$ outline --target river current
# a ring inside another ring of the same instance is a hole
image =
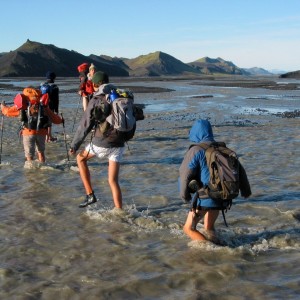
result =
[[[260,88],[209,86],[201,81],[175,80],[146,80],[126,81],[113,77],[112,82],[123,87],[138,86],[171,89],[167,92],[135,93],[135,102],[144,105],[145,120],[138,122],[134,139],[129,141],[120,172],[120,183],[123,194],[123,212],[114,210],[107,180],[107,162],[94,159],[89,164],[95,192],[100,201],[84,210],[77,207],[85,195],[74,157],[68,157],[67,152],[82,112],[80,97],[69,89],[77,89],[79,80],[62,78],[56,81],[60,88],[60,110],[65,119],[65,126],[53,125],[53,133],[59,140],[55,143],[47,143],[46,154],[47,162],[45,166],[24,164],[23,146],[18,137],[19,119],[2,117],[1,126],[0,205],[0,299],[186,299],[300,299],[300,210],[298,206],[300,199],[300,143],[299,118],[282,118],[278,113],[300,109],[300,90],[275,90]],[[177,180],[179,166],[189,145],[188,132],[194,121],[200,118],[209,119],[212,124],[216,140],[223,141],[238,154],[248,176],[253,194],[248,200],[238,197],[226,215],[227,228],[221,214],[216,223],[217,234],[224,246],[188,240],[182,230],[189,208],[179,197]],[[38,86],[42,79],[1,79],[0,101],[12,102],[14,95],[28,85]]]

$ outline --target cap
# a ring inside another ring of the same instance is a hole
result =
[[[89,64],[88,63],[84,63],[80,65],[77,67],[78,72],[86,72],[88,69]]]
[[[50,71],[49,70],[46,74],[46,78],[49,79],[54,80],[56,78],[56,74],[54,72]]]
[[[99,85],[101,83],[107,83],[109,82],[109,78],[107,74],[103,72],[99,71],[95,73],[92,78],[92,82],[95,84]]]

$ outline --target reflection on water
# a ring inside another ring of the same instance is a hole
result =
[[[300,104],[300,91],[272,91],[271,100],[261,99],[271,96],[268,91],[261,89],[227,89],[192,85],[187,82],[152,82],[147,85],[177,89],[173,92],[154,94],[135,94],[136,103],[146,104],[146,120],[138,122],[136,137],[129,144],[120,173],[124,202],[124,211],[113,210],[111,196],[107,181],[107,164],[103,161],[94,160],[90,163],[92,180],[99,202],[86,209],[77,208],[84,194],[74,156],[68,163],[62,126],[53,126],[54,135],[58,137],[58,142],[46,144],[47,165],[24,168],[24,162],[22,145],[18,140],[18,120],[5,118],[3,135],[2,162],[0,167],[1,261],[0,270],[0,299],[229,299],[297,299],[300,291],[299,284],[300,211],[298,205],[300,198],[299,187],[300,177],[297,167],[299,163],[299,119],[278,118],[270,113],[274,109],[295,110]],[[194,120],[201,117],[211,119],[216,139],[224,141],[237,152],[247,171],[254,195],[248,200],[238,198],[225,216],[230,227],[225,227],[222,217],[218,219],[216,226],[218,236],[226,246],[222,247],[209,243],[191,242],[183,233],[181,229],[190,206],[179,199],[177,187],[178,169],[184,154],[189,145],[187,138],[189,129]],[[61,93],[61,110],[64,114],[68,146],[74,134],[72,130],[73,122],[79,122],[82,111],[77,95]],[[58,85],[70,88],[78,86],[74,78],[74,82],[58,80]],[[223,97],[203,98],[193,98],[194,95],[218,95]],[[7,102],[12,100],[7,91],[0,91]],[[254,109],[267,109],[263,114],[257,114]]]

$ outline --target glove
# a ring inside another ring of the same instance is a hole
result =
[[[49,102],[49,97],[48,93],[43,95],[42,95],[40,99],[40,102],[41,106],[48,106]]]

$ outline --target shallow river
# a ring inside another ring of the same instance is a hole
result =
[[[138,122],[136,136],[129,143],[120,174],[124,208],[122,213],[114,211],[107,181],[107,161],[92,160],[90,164],[94,189],[99,201],[91,207],[84,209],[77,208],[84,194],[74,157],[67,158],[67,151],[73,135],[72,128],[79,121],[82,111],[78,96],[74,93],[65,93],[68,89],[77,87],[77,79],[61,79],[56,81],[60,88],[60,108],[66,121],[65,127],[53,125],[53,134],[58,137],[57,143],[48,143],[46,151],[47,163],[44,167],[29,168],[24,165],[23,147],[18,137],[18,119],[4,118],[1,138],[0,193],[0,263],[0,299],[193,299],[299,299],[300,289],[300,210],[298,206],[300,199],[300,143],[299,118],[281,118],[273,113],[300,109],[300,90],[270,90],[258,88],[222,87],[205,86],[201,81],[192,84],[188,81],[154,81],[121,82],[121,86],[127,85],[170,88],[175,91],[159,93],[135,93],[135,103],[145,104],[146,120]],[[217,235],[226,246],[217,246],[210,243],[192,242],[181,231],[189,208],[179,197],[177,183],[179,166],[188,147],[188,132],[194,120],[207,117],[212,123],[216,139],[224,142],[238,153],[248,175],[253,195],[248,199],[237,198],[226,216],[229,227],[225,227],[221,214],[216,223]],[[15,94],[28,84],[37,86],[42,80],[13,80],[7,79],[0,82],[13,85],[0,90],[0,100],[11,102]]]

